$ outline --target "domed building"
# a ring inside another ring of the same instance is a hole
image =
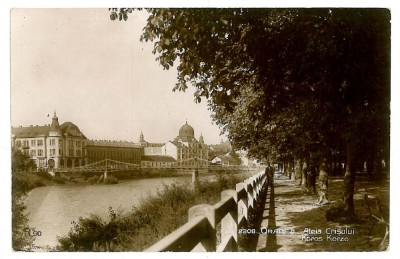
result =
[[[178,166],[183,167],[208,167],[208,146],[204,142],[203,136],[200,134],[199,142],[195,137],[195,133],[193,127],[186,122],[184,125],[180,127],[179,131],[179,135],[172,141],[166,143],[163,149],[163,155],[170,156],[174,158],[178,162]]]
[[[176,137],[180,140],[184,142],[192,142],[196,141],[194,135],[194,131],[193,127],[188,124],[186,120],[186,123],[180,128],[178,137]]]

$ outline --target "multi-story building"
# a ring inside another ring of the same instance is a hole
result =
[[[162,156],[162,147],[166,144],[164,143],[151,143],[145,140],[144,137],[143,132],[141,132],[139,139],[139,143],[138,143],[144,150],[144,155],[147,156]]]
[[[141,157],[144,155],[143,148],[135,143],[131,142],[121,141],[97,140],[88,140],[86,144],[88,164],[108,159],[115,160],[121,162],[140,165],[141,161]]]
[[[178,136],[172,141],[165,143],[150,143],[145,140],[142,132],[138,143],[122,141],[96,140],[88,140],[76,125],[70,122],[66,122],[60,125],[56,113],[54,114],[51,125],[23,127],[12,127],[12,145],[31,157],[39,168],[70,168],[82,166],[107,159],[115,160],[121,162],[140,165],[147,167],[208,167],[208,152],[209,148],[204,142],[203,136],[201,134],[198,141],[194,136],[194,129],[187,122],[180,128]]]
[[[201,134],[198,142],[195,137],[193,127],[189,125],[186,120],[186,124],[181,127],[179,131],[179,135],[172,141],[167,142],[162,148],[163,155],[172,157],[177,161],[180,167],[208,167],[208,146],[204,142],[203,136]]]
[[[30,156],[36,164],[38,168],[69,168],[81,166],[86,164],[86,146],[85,144],[86,140],[85,136],[76,125],[70,122],[66,122],[60,125],[55,112],[54,114],[51,125],[23,127],[12,127],[12,143],[13,147],[20,149],[26,154]]]

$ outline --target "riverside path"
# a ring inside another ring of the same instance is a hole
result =
[[[343,223],[328,221],[326,218],[326,211],[339,203],[342,197],[343,183],[343,178],[339,177],[331,177],[329,184],[329,192],[330,204],[323,206],[317,204],[318,194],[308,195],[297,182],[293,181],[282,175],[275,175],[273,185],[269,188],[263,214],[261,225],[262,230],[258,237],[255,251],[282,252],[330,251],[380,251],[380,244],[384,235],[385,231],[382,226],[378,226],[369,234],[370,224],[368,214],[368,210],[363,198],[366,191],[367,191],[382,198],[384,204],[388,203],[389,193],[389,184],[372,182],[360,176],[356,179],[354,199],[355,210],[357,215],[357,221],[349,223]],[[332,234],[336,230],[344,230],[346,233],[338,235]]]

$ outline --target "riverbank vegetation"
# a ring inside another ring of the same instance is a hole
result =
[[[65,184],[65,179],[60,176],[53,177],[45,171],[36,171],[36,165],[31,158],[20,150],[14,148],[11,153],[12,155],[12,182],[11,186],[12,190],[12,246],[15,251],[30,251],[32,242],[34,241],[34,237],[29,233],[32,233],[28,223],[28,218],[26,212],[26,207],[24,203],[24,200],[29,191],[35,188],[45,186],[56,184]]]
[[[28,219],[26,213],[26,208],[24,204],[24,198],[29,191],[33,188],[46,185],[45,180],[28,172],[35,169],[35,165],[30,158],[19,150],[13,150],[12,151],[12,225],[12,248],[17,251],[25,250],[33,242],[33,237],[27,235],[28,223]]]
[[[78,222],[73,222],[71,229],[67,235],[59,238],[59,245],[56,250],[63,251],[141,251],[148,247],[188,221],[188,209],[197,204],[213,204],[220,200],[220,192],[226,189],[234,189],[236,184],[249,176],[247,175],[219,175],[215,181],[200,181],[195,192],[191,185],[185,185],[177,184],[165,185],[154,194],[149,196],[141,201],[139,205],[130,211],[120,212],[116,212],[111,208],[109,208],[109,218],[105,220],[96,215],[92,215],[86,218],[79,218]]]

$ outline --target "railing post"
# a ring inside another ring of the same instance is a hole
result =
[[[229,242],[232,237],[233,239],[231,243],[230,246],[226,247],[224,251],[230,251],[234,252],[238,251],[238,244],[237,246],[238,238],[238,199],[236,190],[225,190],[221,192],[221,200],[226,197],[232,197],[235,201],[236,206],[229,211],[226,215],[221,221],[221,244],[225,244]]]
[[[257,200],[259,196],[261,191],[260,180],[260,178],[258,174],[255,180],[255,184],[256,188]]]
[[[238,223],[240,228],[242,220],[246,222],[247,222],[248,218],[248,198],[247,194],[242,197],[238,198]],[[246,190],[244,181],[240,183],[236,184],[236,192],[238,193],[243,189],[245,192]]]
[[[195,170],[192,174],[192,185],[193,191],[195,191],[196,193],[198,186],[198,170]]]
[[[210,224],[211,228],[207,231],[208,232],[203,234],[205,238],[191,251],[216,251],[216,229],[215,210],[212,205],[204,204],[200,204],[190,208],[188,212],[188,219],[189,221],[194,218],[198,216],[205,216],[208,220]]]
[[[248,209],[253,208],[254,208],[254,203],[253,188],[251,179],[248,179],[244,181],[245,185],[245,187],[244,187],[247,193],[247,200],[248,204],[247,205]]]
[[[238,203],[237,201],[238,207],[238,229],[246,229],[248,225],[249,215],[249,207],[248,200],[247,187],[247,183],[243,182],[236,184],[236,191],[238,195]],[[245,247],[247,241],[245,235],[239,235],[238,238],[238,249]]]
[[[251,182],[252,187],[253,191],[254,205],[255,207],[255,203],[259,202],[258,201],[258,197],[257,184],[257,180],[256,176],[254,177],[252,177]]]

